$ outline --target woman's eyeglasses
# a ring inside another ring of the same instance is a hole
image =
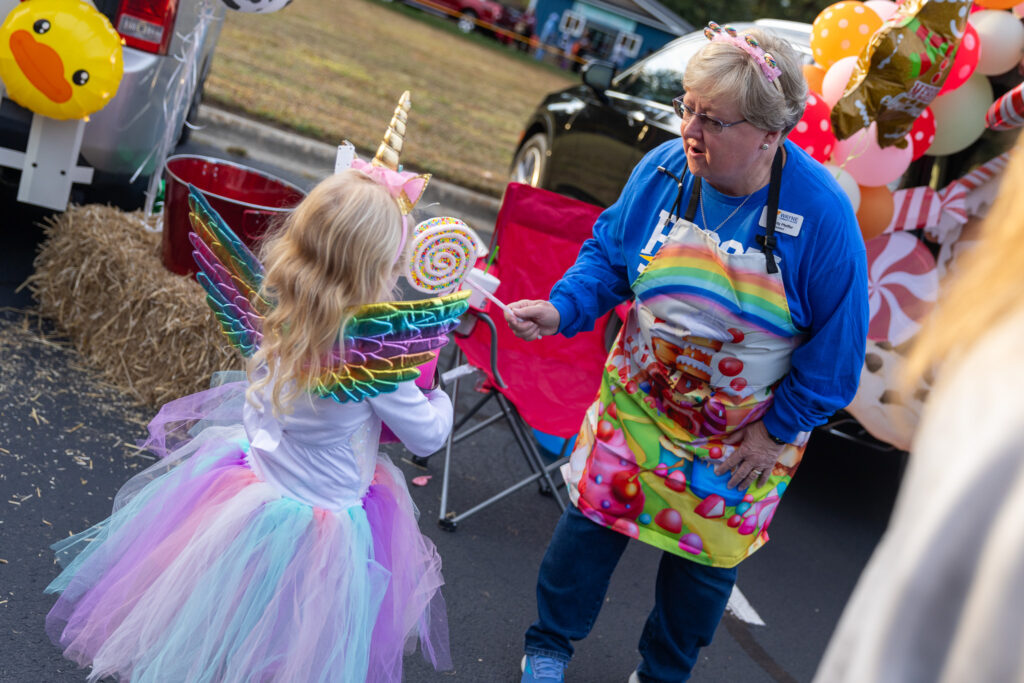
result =
[[[703,129],[712,134],[716,134],[721,133],[723,129],[746,122],[746,119],[728,123],[702,113],[698,114],[683,102],[683,96],[679,96],[672,101],[676,115],[685,122],[689,122],[693,116],[699,118]]]

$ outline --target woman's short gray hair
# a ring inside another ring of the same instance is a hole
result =
[[[766,131],[781,131],[786,134],[800,121],[804,111],[808,90],[798,52],[785,40],[768,31],[760,29],[751,29],[740,33],[752,35],[764,50],[772,55],[782,72],[777,81],[781,86],[781,92],[765,75],[753,58],[740,47],[726,42],[710,42],[696,53],[687,64],[683,80],[684,90],[694,90],[711,99],[726,99],[738,101],[741,115],[754,126]]]

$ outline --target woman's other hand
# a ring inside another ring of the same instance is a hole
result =
[[[538,300],[520,300],[509,304],[509,308],[514,314],[505,313],[505,319],[509,326],[516,335],[524,340],[531,341],[546,335],[551,335],[557,333],[560,320],[560,315],[556,308],[548,301]]]
[[[723,443],[734,444],[739,441],[740,445],[724,460],[715,467],[715,474],[720,475],[731,470],[732,475],[727,485],[731,488],[745,489],[756,482],[759,487],[767,483],[776,462],[786,446],[777,444],[772,440],[762,422],[760,420],[731,433],[723,439]]]

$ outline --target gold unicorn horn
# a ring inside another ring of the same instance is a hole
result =
[[[392,170],[398,170],[400,156],[406,131],[406,123],[408,116],[408,112],[411,107],[410,91],[405,91],[401,96],[381,143],[371,163],[376,166],[383,166]]]

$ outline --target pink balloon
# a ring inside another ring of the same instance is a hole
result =
[[[835,142],[835,138],[831,128],[830,113],[831,107],[824,102],[821,96],[811,91],[808,95],[807,103],[802,118],[787,137],[819,162],[824,162],[831,156]]]
[[[909,135],[905,138],[907,143],[906,147],[901,149],[895,145],[883,148],[877,144],[877,125],[873,121],[867,128],[859,130],[849,138],[837,142],[834,148],[832,163],[846,170],[861,185],[867,187],[876,187],[885,185],[897,179],[905,172],[912,160],[914,150]]]
[[[969,79],[977,67],[980,53],[980,39],[974,27],[968,22],[965,28],[964,34],[958,47],[949,73],[939,93],[941,95],[957,88]]]
[[[897,10],[898,6],[897,2],[892,2],[888,0],[866,0],[863,4],[866,6],[871,8],[882,20],[884,22]]]
[[[831,109],[841,98],[852,75],[858,59],[858,56],[847,56],[838,60],[827,70],[822,82],[822,97]]]

